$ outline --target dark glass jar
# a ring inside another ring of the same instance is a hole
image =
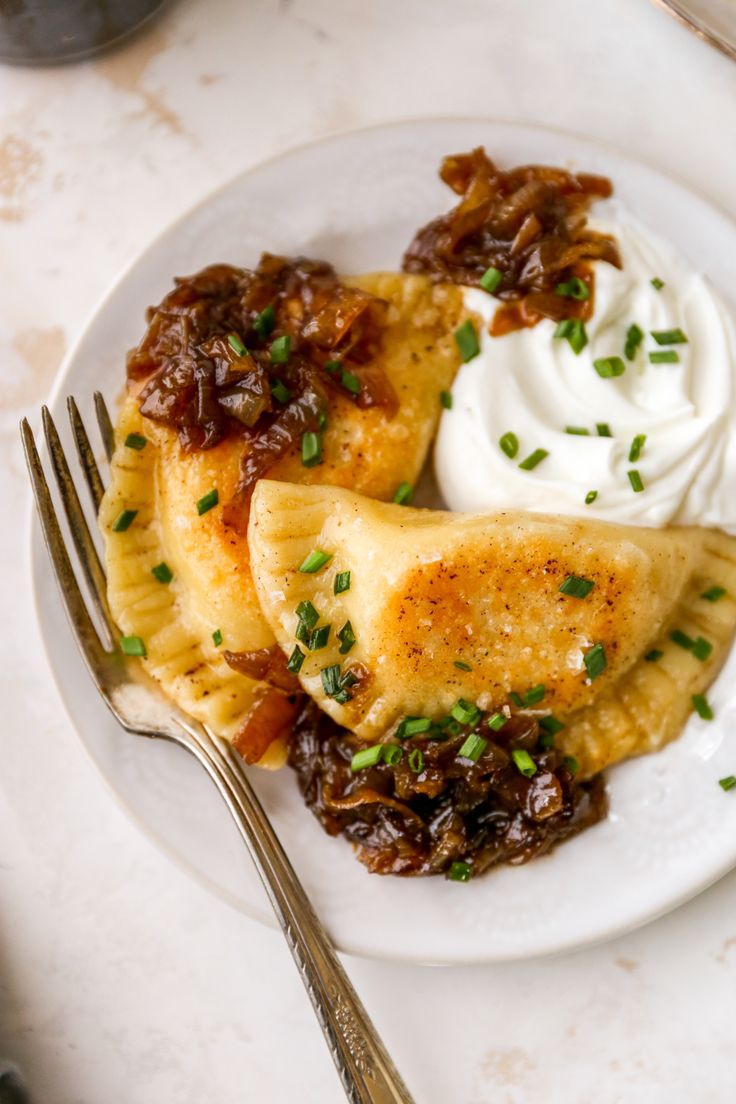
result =
[[[0,61],[22,64],[52,64],[76,60],[91,56],[111,46],[129,34],[162,7],[166,0],[0,0]]]

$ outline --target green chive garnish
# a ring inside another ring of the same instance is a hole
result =
[[[314,629],[310,633],[306,642],[307,646],[310,651],[315,651],[323,649],[327,645],[331,630],[331,624],[327,624]]]
[[[353,628],[349,619],[337,634],[337,637],[341,642],[339,650],[340,654],[347,654],[355,644],[356,640]]]
[[[604,438],[612,438],[613,436],[610,427],[607,423],[597,423],[596,428],[598,436]]]
[[[169,584],[173,579],[173,573],[170,568],[165,562],[161,562],[153,567],[151,570],[155,578],[162,584]]]
[[[713,647],[712,643],[699,635],[694,642],[692,650],[696,658],[703,662],[705,662],[709,657],[712,651]]]
[[[631,445],[628,458],[630,462],[636,462],[640,457],[644,447],[647,438],[645,434],[639,434],[634,437]]]
[[[471,877],[471,868],[468,863],[461,861],[453,861],[448,870],[446,876],[447,879],[459,882],[468,882]]]
[[[351,583],[351,573],[350,570],[336,573],[333,586],[333,593],[336,595],[349,591]]]
[[[704,694],[696,694],[692,696],[692,703],[695,710],[703,720],[712,720],[714,715],[712,710]]]
[[[487,725],[495,732],[499,731],[506,725],[508,718],[503,713],[495,712],[487,719]]]
[[[341,383],[344,388],[352,394],[357,395],[360,391],[360,382],[357,376],[353,373],[347,370],[343,370],[341,374]]]
[[[342,370],[342,364],[341,360],[337,359],[333,359],[325,361],[324,366],[325,370],[329,372],[330,374],[334,374]]]
[[[688,342],[688,338],[680,328],[676,328],[671,330],[657,331],[650,331],[652,337],[658,345],[665,345],[682,344]]]
[[[535,763],[529,752],[524,749],[513,749],[511,755],[514,763],[521,774],[527,778],[531,778],[536,774],[537,768]]]
[[[528,707],[534,705],[543,700],[545,693],[545,684],[539,684],[524,692],[522,696],[522,703],[524,707]]]
[[[507,432],[499,439],[499,445],[502,451],[511,459],[515,458],[519,449],[519,441],[515,434],[511,432]]]
[[[384,762],[391,767],[396,766],[403,759],[403,749],[398,745],[389,743],[382,745],[383,749],[382,756]]]
[[[459,699],[450,712],[451,717],[460,724],[474,726],[480,718],[481,712],[476,706],[468,702],[464,699]]]
[[[579,277],[573,276],[570,280],[556,284],[555,293],[560,296],[574,299],[580,301],[585,301],[589,299],[590,295],[590,290],[587,284]]]
[[[453,665],[459,670],[468,672],[472,671],[472,666],[464,661],[458,660],[454,660]]]
[[[222,644],[223,638],[221,630],[217,628],[212,634],[213,643],[217,648]]]
[[[539,736],[538,743],[540,750],[549,750],[555,747],[554,735],[550,732],[542,731]]]
[[[422,750],[418,748],[413,748],[408,756],[407,763],[410,769],[413,773],[420,774],[424,767],[424,756]]]
[[[635,493],[641,493],[644,489],[644,485],[640,474],[638,470],[632,469],[627,472],[628,477],[632,488]]]
[[[351,771],[356,772],[365,768],[377,765],[381,760],[383,756],[383,744],[378,744],[360,750],[353,755],[351,761]]]
[[[283,335],[274,340],[270,347],[270,359],[273,364],[283,365],[288,362],[291,350],[292,340],[290,335]]]
[[[584,500],[586,505],[592,504],[596,499],[598,495],[598,490],[590,490],[586,495]]]
[[[574,353],[578,355],[588,343],[588,339],[584,324],[580,319],[566,319],[559,322],[554,333],[554,337],[560,339],[566,339]]]
[[[320,614],[309,600],[300,602],[295,611],[299,621],[305,625],[307,629],[311,629],[317,624]]]
[[[585,436],[590,435],[590,430],[584,427],[567,426],[565,429],[566,434],[572,435],[576,435]]]
[[[685,650],[692,650],[695,641],[681,630],[675,629],[669,634],[670,640]]]
[[[303,664],[305,656],[300,647],[296,645],[290,656],[286,666],[288,671],[295,674],[298,674]]]
[[[393,497],[393,503],[401,505],[408,505],[411,503],[413,496],[413,486],[407,482],[402,482],[397,489]]]
[[[474,358],[480,353],[480,346],[478,336],[472,319],[467,319],[455,332],[454,337],[460,353],[462,361],[467,363]]]
[[[604,647],[602,643],[598,642],[584,655],[584,664],[591,682],[601,675],[607,666],[607,659]]]
[[[612,378],[621,376],[625,371],[625,364],[621,357],[615,356],[595,359],[593,362],[593,366],[601,378]]]
[[[663,281],[658,277],[653,277],[650,282],[653,287],[658,291],[662,289],[665,285],[664,281]]]
[[[700,597],[705,600],[714,603],[721,599],[727,592],[725,588],[721,586],[713,586],[701,594]]]
[[[401,723],[396,733],[398,738],[404,739],[427,732],[431,727],[432,722],[428,717],[406,717]]]
[[[451,392],[444,390],[440,391],[440,403],[443,408],[448,410],[452,409],[453,403],[453,397]]]
[[[275,327],[276,323],[276,315],[273,305],[268,305],[265,309],[258,314],[255,319],[253,325],[258,336],[261,340],[265,340],[271,333]]]
[[[319,571],[332,560],[333,555],[319,549],[315,549],[307,556],[298,569],[299,573],[313,574]]]
[[[334,664],[321,669],[320,674],[322,683],[325,694],[329,697],[334,697],[341,689],[340,664]]]
[[[673,350],[669,350],[665,351],[657,351],[648,353],[650,363],[654,364],[673,363],[679,363],[679,356],[677,352]]]
[[[118,533],[127,531],[130,526],[137,515],[138,511],[126,509],[119,514],[112,525],[112,531]]]
[[[524,703],[521,697],[518,693],[514,691],[509,691],[509,697],[513,703],[519,708],[523,708]]]
[[[553,737],[557,734],[565,729],[566,725],[553,715],[549,715],[541,718],[538,722],[540,728],[547,734]]]
[[[199,499],[196,504],[197,513],[201,516],[219,504],[219,493],[217,489],[213,489]]]
[[[718,784],[724,791],[728,791],[736,787],[736,776],[730,775],[720,779]]]
[[[139,636],[132,635],[120,637],[120,646],[122,651],[126,656],[137,657],[141,657],[145,658],[147,654],[145,643]]]
[[[302,465],[309,468],[322,464],[321,439],[320,435],[314,432],[308,431],[302,434],[301,443],[301,455]]]
[[[656,662],[660,660],[664,654],[661,650],[657,649],[653,649],[645,654],[644,658],[646,662]]]
[[[531,471],[542,461],[549,455],[548,451],[539,447],[531,453],[526,459],[519,463],[519,468],[526,471]]]
[[[480,279],[479,283],[482,288],[490,294],[496,291],[503,278],[503,272],[492,266],[488,268]]]
[[[581,599],[586,598],[595,585],[594,581],[574,575],[569,575],[559,587],[559,592],[566,595]]]
[[[244,357],[247,353],[246,347],[238,335],[230,333],[227,338],[228,343],[232,350],[240,357]]]
[[[644,333],[638,325],[634,323],[627,329],[624,351],[626,358],[630,361],[634,360],[638,349],[644,337]]]
[[[576,775],[579,769],[579,764],[578,760],[574,757],[570,756],[565,756],[563,760],[565,766],[572,775]]]
[[[461,746],[458,752],[458,756],[477,762],[485,750],[488,744],[486,739],[475,733],[470,733]]]
[[[285,404],[289,402],[291,398],[291,392],[289,389],[280,379],[277,378],[270,381],[270,386],[273,397],[281,404]]]
[[[147,443],[147,438],[140,434],[136,433],[129,433],[126,437],[124,444],[128,448],[136,451],[140,451],[144,449]]]

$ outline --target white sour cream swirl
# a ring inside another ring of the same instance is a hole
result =
[[[736,333],[731,315],[710,286],[667,244],[653,237],[627,216],[608,223],[596,221],[595,228],[612,234],[619,244],[624,269],[597,262],[594,316],[586,325],[589,343],[577,357],[566,340],[554,339],[555,324],[545,319],[535,327],[492,339],[486,331],[498,302],[480,289],[465,289],[466,307],[484,319],[480,355],[462,366],[454,384],[452,409],[443,412],[435,453],[436,474],[444,500],[455,511],[484,512],[512,509],[585,516],[644,526],[675,524],[717,527],[736,535]],[[646,336],[622,377],[602,379],[593,367],[594,359],[623,354],[627,330],[635,322]],[[689,343],[670,346],[679,354],[679,364],[650,364],[648,352],[661,350],[649,332],[682,328]],[[519,455],[510,460],[499,447],[499,439],[510,431],[519,439]],[[533,471],[520,470],[519,462],[540,447],[550,454]],[[629,462],[632,439],[644,433],[647,441],[638,460]],[[640,473],[645,490],[635,494],[627,474],[633,468]],[[588,428],[590,436],[567,435],[566,426]],[[612,438],[596,435],[596,423],[608,423]],[[595,490],[598,496],[590,506],[585,504],[586,493]],[[653,276],[666,282],[659,292],[651,284]]]

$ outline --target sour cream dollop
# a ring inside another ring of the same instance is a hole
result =
[[[486,512],[511,509],[584,516],[643,526],[676,524],[718,527],[736,535],[736,331],[729,311],[703,277],[693,272],[671,246],[651,235],[626,215],[611,222],[596,221],[595,227],[616,237],[624,269],[597,262],[594,315],[586,324],[588,345],[576,356],[567,340],[554,338],[555,324],[545,319],[535,327],[492,339],[487,331],[498,301],[480,289],[465,289],[465,306],[483,319],[479,355],[461,367],[452,389],[453,407],[443,413],[435,453],[436,474],[443,497],[453,511]],[[592,362],[614,355],[625,359],[624,375],[601,379]],[[632,362],[623,357],[627,331],[634,322],[645,334]],[[658,346],[650,332],[680,328],[688,338],[685,344]],[[519,440],[518,454],[512,459],[503,452],[498,441],[510,432]],[[650,364],[649,354],[667,349],[678,352],[678,363]],[[539,448],[549,453],[531,472],[521,469],[518,464]],[[638,460],[628,459],[634,437],[647,436]],[[628,472],[637,470],[645,489],[635,493]],[[598,436],[597,424],[609,425],[612,437]],[[566,433],[567,426],[589,430],[588,436]],[[654,277],[665,282],[659,291],[651,284]],[[595,500],[586,506],[585,498],[596,490]]]

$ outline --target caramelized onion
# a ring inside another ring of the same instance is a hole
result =
[[[288,696],[275,689],[268,689],[254,703],[232,741],[234,747],[247,763],[255,763],[260,760],[274,741],[279,738],[288,736],[292,725],[300,710],[300,697],[295,695]]]
[[[288,670],[286,665],[287,661],[281,649],[276,643],[268,647],[254,651],[238,652],[224,650],[223,655],[227,663],[232,669],[253,679],[266,682],[288,693],[297,693],[301,689],[297,677]]]

